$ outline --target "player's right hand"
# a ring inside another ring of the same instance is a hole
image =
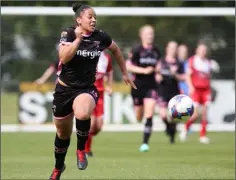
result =
[[[147,66],[144,70],[144,74],[150,74],[154,72],[155,68],[150,66],[148,68]]]
[[[137,88],[135,84],[130,78],[128,75],[129,74],[124,74],[123,77],[124,82],[128,85],[135,89],[137,89]]]
[[[76,26],[76,29],[74,31],[75,34],[77,39],[82,39],[82,32],[79,26]]]

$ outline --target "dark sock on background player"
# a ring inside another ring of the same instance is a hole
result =
[[[168,118],[162,118],[163,122],[166,126],[166,130],[165,130],[167,135],[171,134],[170,133],[170,124],[167,119]]]
[[[169,125],[169,130],[170,142],[172,145],[175,141],[176,130],[177,124],[176,122],[171,122]]]
[[[152,132],[152,128],[153,122],[152,121],[152,117],[148,118],[146,120],[144,131],[143,140],[143,144],[148,144],[149,142],[150,137]]]

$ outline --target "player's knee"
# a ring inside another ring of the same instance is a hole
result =
[[[89,111],[84,110],[86,111],[78,110],[74,112],[76,119],[82,120],[86,120],[90,118],[90,114]]]
[[[69,139],[71,135],[72,132],[67,130],[59,129],[57,129],[57,134],[60,139]]]
[[[86,120],[90,118],[91,116],[91,111],[88,109],[90,108],[82,107],[81,106],[79,107],[74,108],[74,115],[76,118],[77,119],[82,120]]]

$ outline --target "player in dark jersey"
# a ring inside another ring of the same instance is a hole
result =
[[[149,150],[148,142],[151,135],[152,129],[152,123],[153,125],[152,118],[154,113],[157,93],[156,90],[157,89],[155,79],[155,67],[160,57],[160,52],[158,48],[153,44],[154,38],[154,31],[153,27],[149,25],[146,25],[140,28],[140,34],[141,44],[134,47],[129,55],[129,59],[127,62],[127,69],[133,74],[135,84],[137,85],[138,89],[131,88],[131,93],[135,110],[137,121],[141,122],[143,115],[146,119],[142,146],[141,144],[140,148],[140,152],[145,152]]]
[[[51,64],[50,65],[45,71],[42,75],[41,77],[36,80],[35,81],[36,84],[43,84],[57,71],[59,63],[59,60],[56,61]]]
[[[156,79],[159,84],[159,86],[158,93],[159,91],[158,97],[159,113],[162,119],[166,126],[166,133],[169,135],[171,144],[172,143],[174,143],[174,139],[176,132],[176,123],[172,121],[168,121],[167,112],[167,106],[170,99],[174,96],[180,94],[180,91],[178,83],[181,81],[185,80],[185,77],[183,64],[178,61],[176,57],[177,47],[178,46],[176,42],[172,41],[170,41],[167,46],[166,49],[166,53],[164,58],[159,61],[157,66],[156,69]]]
[[[55,167],[50,177],[50,180],[58,180],[65,168],[65,164],[64,163],[67,150],[70,144],[70,138],[72,133],[73,121],[72,122],[74,115],[76,119],[77,151],[76,149],[77,161],[77,167],[81,170],[85,170],[88,164],[85,151],[85,145],[88,138],[90,127],[90,117],[96,105],[98,98],[98,91],[94,85],[96,72],[97,63],[100,55],[103,50],[106,49],[110,50],[117,61],[122,73],[125,83],[135,88],[133,81],[129,78],[122,53],[117,45],[108,34],[101,30],[96,29],[96,15],[93,9],[87,5],[80,5],[76,3],[72,6],[75,13],[76,26],[67,28],[62,32],[60,42],[71,42],[71,44],[66,46],[62,44],[59,45],[59,59],[60,59],[58,75],[58,82],[56,85],[53,102],[53,111],[55,123],[57,130],[54,145],[55,143],[55,158],[56,160]]]

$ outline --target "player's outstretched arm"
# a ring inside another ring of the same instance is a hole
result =
[[[129,77],[128,72],[126,68],[125,61],[122,53],[120,49],[117,44],[113,41],[112,42],[112,43],[108,48],[112,53],[116,60],[119,66],[122,73],[123,79],[125,82],[127,84],[131,86],[136,89],[137,89],[135,84],[134,83]]]
[[[145,67],[147,68],[140,67],[132,64],[131,60],[127,60],[126,63],[127,70],[132,73],[141,74],[150,74],[154,72],[154,68],[150,66],[151,67]]]
[[[40,84],[44,84],[52,75],[55,71],[56,69],[54,67],[50,66],[51,67],[48,67],[41,77],[36,80],[35,79],[35,83]]]

